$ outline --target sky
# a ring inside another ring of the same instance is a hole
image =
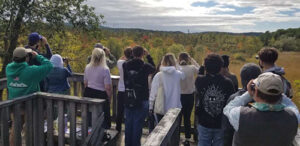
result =
[[[95,7],[95,13],[104,15],[105,26],[116,28],[136,28],[156,30],[169,31],[196,32],[218,31],[223,32],[233,32],[237,33],[244,32],[255,32],[276,31],[277,29],[296,28],[300,27],[300,0],[87,0],[86,4]]]

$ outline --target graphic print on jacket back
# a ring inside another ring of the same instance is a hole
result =
[[[204,110],[210,115],[210,116],[215,117],[221,114],[222,113],[225,100],[225,94],[223,94],[221,89],[213,84],[209,86],[208,87],[206,91],[204,91],[203,105]]]

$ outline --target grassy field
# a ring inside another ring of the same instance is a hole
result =
[[[300,93],[299,95],[300,90],[299,85],[300,87],[300,52],[281,52],[279,56],[279,58],[276,64],[279,66],[284,67],[286,73],[285,76],[291,83],[293,87],[294,95],[293,100],[298,107],[300,108]],[[229,67],[231,72],[232,72],[238,76],[239,81],[239,85],[241,88],[241,84],[239,75],[241,67],[246,63],[249,62],[257,63],[258,65],[258,60],[254,59],[254,57],[252,58],[247,59],[247,62],[238,62],[230,65]]]

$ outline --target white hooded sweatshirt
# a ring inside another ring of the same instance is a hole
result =
[[[180,81],[184,79],[185,77],[184,73],[183,73],[175,68],[174,66],[170,66],[166,67],[162,67],[160,68],[160,72],[155,75],[152,82],[150,96],[149,101],[149,107],[151,111],[154,107],[154,104],[155,100],[158,90],[160,82],[162,81],[165,95],[165,100],[164,105],[165,113],[171,108],[182,108],[181,102],[180,100],[181,88]]]

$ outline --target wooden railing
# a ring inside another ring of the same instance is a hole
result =
[[[174,109],[170,109],[165,115],[154,129],[149,135],[146,139],[145,144],[144,142],[143,146],[179,146],[180,144],[180,117],[181,119],[180,115],[181,109],[176,108]]]
[[[50,146],[56,145],[63,146],[67,143],[72,146],[85,144],[88,145],[93,145],[89,142],[96,139],[88,138],[88,114],[90,110],[92,117],[92,133],[97,129],[103,132],[99,126],[99,119],[103,119],[103,109],[104,100],[87,98],[80,98],[73,96],[38,92],[30,95],[20,97],[13,100],[8,100],[0,102],[1,124],[1,146],[10,146],[9,124],[10,118],[12,114],[14,130],[13,142],[15,146],[21,146],[22,144],[28,146],[41,146],[45,145]],[[57,111],[57,131],[54,130],[56,125],[54,121],[54,111]],[[65,132],[68,121],[70,123],[68,135]],[[25,139],[22,140],[22,136],[21,134],[22,128],[25,133]],[[24,114],[25,120],[24,129],[22,123],[22,118]],[[77,120],[77,119],[79,116],[81,119],[80,125]],[[95,143],[101,143],[101,138]],[[77,130],[81,128],[81,132]],[[89,137],[92,137],[91,133]]]
[[[73,96],[81,96],[82,98],[84,91],[84,77],[83,79],[84,74],[82,73],[73,73],[72,77],[69,77],[68,79],[70,83],[72,89],[70,90],[73,91]],[[113,95],[112,108],[112,118],[113,122],[116,118],[117,110],[117,91],[119,76],[115,76],[113,75],[111,76],[112,80]],[[1,78],[0,81],[0,90],[7,88],[7,82],[6,78]],[[3,99],[3,97],[4,96],[0,95],[1,99]]]

